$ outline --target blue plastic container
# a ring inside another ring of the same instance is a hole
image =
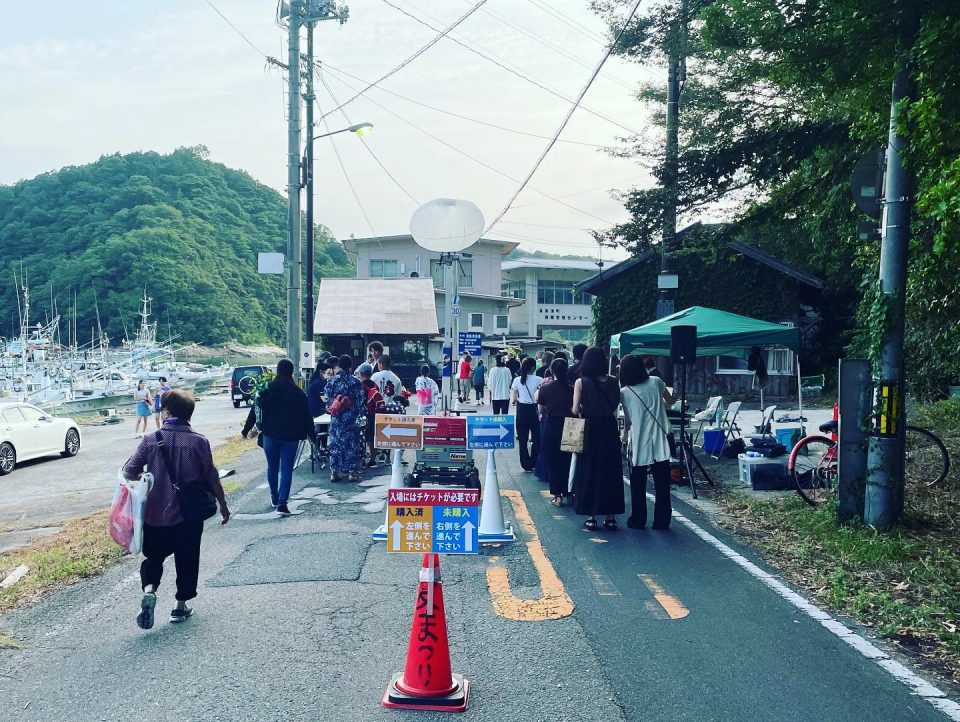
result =
[[[724,438],[724,431],[720,429],[714,429],[708,428],[703,430],[703,448],[706,453],[715,454],[719,453],[722,449]]]
[[[776,429],[775,433],[777,442],[782,445],[787,449],[787,453],[790,453],[800,438],[800,427],[785,427]]]

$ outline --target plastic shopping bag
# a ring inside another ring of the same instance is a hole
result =
[[[110,534],[112,539],[128,553],[137,554],[142,550],[144,517],[147,499],[153,485],[153,475],[148,472],[143,472],[137,480],[131,481],[124,478],[121,469],[117,475],[117,488],[111,508],[110,523]]]
[[[120,483],[117,488],[111,508],[109,526],[109,532],[112,539],[124,550],[132,553],[131,548],[134,536],[135,522],[135,515],[133,499],[130,489],[126,483]]]

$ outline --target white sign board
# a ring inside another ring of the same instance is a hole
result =
[[[284,274],[284,253],[258,253],[258,273],[263,274]]]

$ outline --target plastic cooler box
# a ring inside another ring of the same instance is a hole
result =
[[[705,453],[716,454],[720,452],[723,445],[725,432],[721,429],[717,428],[706,428],[703,432],[703,448]]]
[[[786,464],[776,459],[772,459],[761,456],[757,457],[750,457],[745,454],[739,454],[738,459],[740,480],[744,485],[748,485],[757,490],[775,490],[792,488],[787,472]],[[787,457],[779,457],[786,461]]]
[[[785,447],[788,454],[790,453],[800,438],[800,427],[785,427],[776,429],[775,433],[777,442]]]

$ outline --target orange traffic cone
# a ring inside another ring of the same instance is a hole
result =
[[[461,712],[466,711],[471,684],[461,676],[451,672],[450,659],[438,555],[424,554],[404,672],[393,676],[382,701],[383,706],[390,708]]]

